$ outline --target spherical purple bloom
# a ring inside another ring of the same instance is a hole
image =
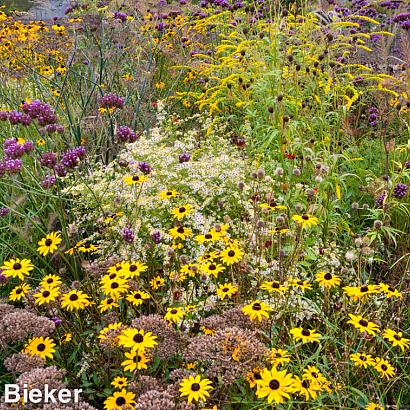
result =
[[[408,162],[405,162],[404,166],[406,169],[410,168],[410,161],[406,161]]]
[[[129,226],[125,226],[121,232],[123,240],[129,243],[131,243],[134,241],[135,237],[135,236],[132,230]]]
[[[380,208],[384,205],[383,204],[386,197],[386,194],[384,193],[380,195],[376,198],[375,203],[376,208]]]
[[[10,210],[9,208],[5,207],[1,207],[0,210],[0,218],[2,218],[9,214]]]
[[[130,127],[126,126],[119,126],[117,130],[116,134],[118,141],[123,142],[127,142],[131,143],[136,141],[138,138],[137,134]]]
[[[57,326],[61,324],[62,322],[62,320],[58,317],[56,316],[50,319],[55,323],[56,327]]]
[[[11,174],[15,174],[19,172],[21,169],[22,165],[22,161],[19,159],[9,159],[5,161],[6,170]]]
[[[146,175],[151,173],[152,171],[151,165],[146,162],[139,162],[138,165],[138,169],[144,173]]]
[[[403,183],[398,183],[395,187],[393,191],[393,196],[396,198],[404,198],[407,194],[409,189],[407,185]]]
[[[99,106],[102,108],[107,108],[107,109],[111,108],[115,108],[122,109],[124,106],[125,101],[124,98],[117,96],[112,93],[109,93],[100,98],[99,102]]]
[[[159,244],[161,241],[161,235],[160,231],[156,231],[151,234],[151,237],[155,244]]]
[[[121,22],[125,22],[127,19],[127,14],[119,11],[115,11],[114,14],[114,18],[121,21]]]
[[[187,162],[189,161],[191,157],[189,153],[184,153],[179,155],[179,162],[182,163]]]
[[[46,189],[48,189],[55,185],[56,181],[56,179],[54,175],[48,175],[44,177],[41,183],[41,186]]]
[[[45,152],[43,153],[42,153],[39,159],[41,165],[50,169],[53,169],[57,163],[58,159],[57,160],[57,155],[53,152]]]

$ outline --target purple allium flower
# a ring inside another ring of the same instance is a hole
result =
[[[67,170],[64,166],[63,164],[59,163],[54,168],[55,173],[56,171],[57,176],[61,177],[65,177],[67,174]]]
[[[55,323],[56,327],[57,326],[61,324],[62,322],[62,320],[58,317],[56,316],[50,319]]]
[[[2,207],[1,209],[0,207],[0,218],[2,218],[9,214],[10,210],[10,209],[6,207]]]
[[[161,241],[161,235],[160,231],[156,231],[151,234],[151,237],[155,244],[159,244]]]
[[[67,150],[68,151],[62,153],[61,158],[61,164],[65,167],[70,169],[74,169],[79,163],[81,159],[85,157],[86,152],[84,147],[80,146]]]
[[[118,141],[123,142],[127,142],[131,143],[135,142],[138,138],[137,134],[130,127],[126,126],[119,126],[117,130],[116,134]]]
[[[406,169],[410,168],[410,161],[406,161],[408,162],[405,162],[404,166]]]
[[[114,18],[121,21],[121,22],[125,22],[127,19],[127,14],[119,11],[115,11],[114,14]]]
[[[23,115],[22,113],[15,110],[9,112],[8,117],[9,122],[13,125],[19,124],[21,120]]]
[[[187,162],[189,161],[191,157],[189,153],[184,153],[179,155],[179,162],[182,163]]]
[[[368,111],[369,115],[368,120],[370,126],[376,126],[378,123],[378,112],[377,108],[373,107],[370,107]]]
[[[407,185],[403,183],[398,183],[395,187],[393,191],[393,196],[396,198],[404,198],[407,194],[409,189]]]
[[[41,186],[46,189],[48,189],[55,185],[56,181],[56,179],[54,175],[48,175],[44,177],[41,183]]]
[[[4,285],[7,284],[8,280],[8,278],[2,273],[3,271],[4,270],[0,269],[0,285]]]
[[[105,109],[114,108],[122,109],[124,106],[125,101],[124,98],[117,96],[112,93],[109,93],[100,98],[99,102],[99,106],[102,108],[107,108]]]
[[[7,111],[1,110],[0,111],[0,121],[6,121],[8,119],[8,115]]]
[[[386,197],[386,194],[384,193],[380,195],[376,198],[375,203],[376,208],[381,208],[383,205],[383,203]]]
[[[146,162],[139,162],[138,165],[138,169],[146,175],[151,173],[152,171],[151,165]]]
[[[51,151],[42,153],[39,159],[41,165],[50,169],[53,169],[57,163],[57,155],[53,152],[49,152]]]
[[[13,174],[18,173],[21,169],[22,165],[22,161],[19,159],[9,159],[5,161],[6,170],[11,174]]]
[[[129,226],[125,226],[121,232],[123,240],[129,243],[131,243],[134,241],[135,237],[135,236],[132,230]]]

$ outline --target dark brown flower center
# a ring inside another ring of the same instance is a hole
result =
[[[49,247],[49,246],[53,245],[51,244],[53,243],[51,239],[46,239],[45,244],[45,245]]]
[[[208,233],[208,234],[205,235],[206,240],[207,239],[211,239],[212,237],[212,235]]]
[[[222,289],[222,293],[223,292],[225,293],[229,291],[229,288],[225,287]]]
[[[278,289],[280,286],[281,285],[277,282],[273,282],[272,284],[272,288]]]
[[[179,227],[177,230],[177,232],[182,234],[183,232],[184,234],[184,228],[183,227]]]
[[[332,275],[330,273],[326,273],[324,276],[324,279],[327,280],[331,280],[332,279]]]
[[[134,296],[135,299],[141,299],[142,297],[140,293],[136,293]]]
[[[366,321],[367,320],[361,319],[359,322],[360,325],[364,327],[367,327],[368,326],[368,322]]]
[[[18,263],[14,263],[13,268],[13,270],[19,270],[23,267],[22,266],[21,264],[17,262]]]
[[[117,401],[115,402],[117,406],[124,406],[122,405],[126,404],[126,399],[123,397],[119,397],[115,400]]]
[[[136,181],[135,182],[139,181],[140,177],[139,179],[139,176],[136,175],[132,177],[132,181]]]
[[[178,313],[177,309],[173,309],[169,312],[174,315]]]
[[[198,383],[193,383],[191,386],[191,390],[196,392],[197,391],[201,390],[200,389],[200,384]]]
[[[254,379],[257,380],[261,380],[262,378],[260,373],[259,372],[255,372],[254,375]]]
[[[231,257],[235,256],[235,251],[231,250],[228,252],[228,256]]]
[[[261,304],[256,302],[256,303],[253,304],[252,307],[253,310],[260,311],[262,309]]]
[[[113,282],[111,285],[111,289],[117,289],[119,286],[120,285],[116,282]]]
[[[304,388],[309,388],[310,386],[310,382],[307,380],[303,380],[302,383],[301,383]]]
[[[136,265],[132,264],[129,268],[130,272],[133,272],[137,270],[138,269]]]
[[[215,270],[216,269],[216,265],[214,264],[210,264],[208,268],[210,270]]]
[[[107,299],[107,304],[111,304],[115,301],[111,298]]]
[[[168,196],[172,196],[174,194],[170,191],[169,191],[165,194]]]
[[[359,360],[366,361],[367,360],[366,356],[362,355],[358,357],[361,359]]]
[[[361,292],[364,293],[369,291],[369,288],[366,286],[362,286],[360,289]]]
[[[280,384],[278,380],[274,379],[272,379],[269,383],[269,385],[270,389],[275,390],[277,390],[280,386]]]
[[[24,291],[20,288],[16,290],[16,294],[20,294]]]
[[[385,371],[388,369],[387,365],[383,364],[382,363],[381,368],[384,372]]]
[[[301,333],[303,334],[301,335],[308,337],[306,336],[310,336],[310,330],[307,329],[303,329]]]
[[[302,214],[302,219],[305,220],[309,220],[309,216],[305,214],[303,216]]]
[[[77,301],[79,298],[77,294],[72,294],[71,296],[70,294],[69,300],[72,301]]]
[[[46,282],[49,283],[47,284],[53,283],[54,280],[52,278],[48,278]]]
[[[179,210],[180,213],[184,213],[186,210],[186,208],[184,207],[180,207]]]
[[[393,337],[398,341],[402,340],[401,339],[401,336],[400,336],[397,334],[396,333]]]
[[[37,349],[40,353],[41,352],[45,351],[46,347],[44,343],[40,343],[37,347]]]
[[[50,296],[50,292],[47,290],[43,292],[42,296],[46,298]]]
[[[142,343],[144,339],[143,335],[138,333],[139,334],[137,334],[133,337],[133,341],[136,343]]]

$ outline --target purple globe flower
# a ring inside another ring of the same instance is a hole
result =
[[[125,226],[121,232],[123,240],[129,243],[131,243],[134,241],[135,237],[135,236],[132,230],[129,226]]]
[[[189,161],[191,157],[189,153],[184,153],[180,155],[179,156],[179,162],[182,163],[187,162]]]
[[[9,214],[10,210],[10,209],[6,207],[2,207],[1,209],[0,207],[0,218],[2,218]]]
[[[403,183],[398,183],[395,187],[393,191],[393,196],[396,198],[404,198],[407,194],[409,189],[407,185]]]
[[[386,197],[386,194],[384,193],[380,195],[376,198],[375,203],[376,208],[381,208],[383,205],[383,203]]]
[[[161,240],[161,233],[158,231],[156,231],[151,234],[151,237],[155,244],[159,244]]]
[[[138,167],[138,169],[146,175],[150,174],[152,171],[152,169],[150,165],[146,162],[139,162]]]

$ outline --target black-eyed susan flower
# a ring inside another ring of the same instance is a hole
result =
[[[123,268],[123,274],[125,278],[134,278],[138,277],[149,268],[148,267],[147,265],[141,262],[137,261],[133,261],[131,262],[126,264]]]
[[[237,287],[230,283],[224,283],[226,284],[221,284],[216,291],[217,296],[222,300],[224,300],[226,296],[227,297],[229,298],[236,294],[238,291],[238,287]]]
[[[135,394],[126,390],[127,389],[123,389],[119,392],[114,392],[112,396],[108,397],[104,402],[104,410],[110,410],[129,409],[133,408],[136,403],[135,400]]]
[[[265,303],[258,300],[255,301],[245,306],[242,308],[242,312],[247,316],[249,316],[250,320],[256,320],[260,321],[264,318],[268,319],[269,317],[269,313],[272,309],[270,306]]]
[[[282,294],[288,290],[289,289],[285,286],[276,281],[265,281],[261,284],[260,289],[268,291],[270,293],[277,293]]]
[[[308,329],[302,327],[298,327],[290,330],[290,332],[294,339],[297,341],[301,340],[303,343],[310,342],[319,342],[319,340],[321,336],[322,335],[314,330]]]
[[[159,199],[168,200],[172,198],[178,197],[180,194],[180,193],[174,190],[171,190],[167,191],[163,191],[158,194]]]
[[[62,308],[66,308],[66,309],[71,311],[75,309],[78,310],[83,309],[90,305],[89,296],[83,292],[79,290],[71,290],[71,291],[61,296],[61,304]]]
[[[72,339],[73,337],[71,333],[65,333],[61,336],[60,340],[60,344],[64,344],[69,343]]]
[[[117,279],[109,280],[105,281],[102,285],[101,288],[104,293],[110,296],[118,298],[121,294],[126,293],[129,288],[128,282],[126,279],[120,278],[115,278]]]
[[[347,321],[347,323],[353,324],[354,327],[360,330],[360,332],[366,332],[370,335],[374,335],[380,331],[380,329],[378,325],[363,318],[362,316],[358,315],[349,314],[350,320]]]
[[[144,301],[150,299],[150,295],[147,292],[143,291],[132,291],[127,294],[126,299],[129,302],[136,307],[142,305]]]
[[[114,388],[121,389],[127,387],[128,383],[128,379],[125,377],[124,377],[119,376],[115,377],[111,383],[111,384]]]
[[[158,290],[162,285],[163,287],[165,283],[165,279],[159,276],[157,276],[155,277],[149,281],[150,285],[153,290]]]
[[[214,260],[219,256],[219,252],[217,251],[211,251],[199,256],[198,259],[197,259],[199,263],[209,262]]]
[[[286,206],[282,205],[278,205],[274,202],[270,202],[272,203],[263,203],[259,205],[262,209],[275,210],[286,210],[287,208]]]
[[[287,350],[272,348],[268,359],[271,364],[276,367],[283,365],[290,362],[291,360],[291,356]]]
[[[344,293],[349,297],[356,301],[361,299],[371,294],[377,293],[377,289],[376,285],[364,285],[362,286],[349,286],[343,287]]]
[[[220,254],[220,258],[223,263],[227,265],[231,265],[235,263],[240,261],[243,257],[244,256],[244,252],[238,247],[234,246],[234,247],[230,246],[221,251]]]
[[[128,358],[121,363],[121,364],[124,369],[124,371],[128,371],[133,372],[137,370],[141,370],[149,368],[148,367],[149,359],[144,353],[142,350],[134,350],[130,352],[125,352],[125,357]]]
[[[9,300],[12,301],[19,301],[23,299],[28,293],[30,291],[31,287],[29,284],[23,283],[19,285],[14,287],[11,291],[9,295]]]
[[[365,410],[384,410],[384,408],[380,405],[376,403],[370,402],[369,402],[365,408]]]
[[[47,237],[41,239],[38,243],[39,246],[37,250],[42,256],[46,256],[47,254],[51,254],[55,252],[58,248],[58,245],[62,242],[61,235],[57,232],[53,232],[51,233],[45,236]]]
[[[107,336],[113,331],[118,331],[122,329],[124,329],[124,325],[120,322],[117,322],[110,324],[102,329],[100,331],[98,337],[101,341],[108,341]],[[111,341],[113,342],[113,347],[115,347],[118,343],[118,337]]]
[[[199,244],[210,243],[217,241],[220,239],[221,239],[222,235],[220,232],[217,232],[213,229],[211,229],[208,233],[204,234],[197,235],[195,238],[195,239]]]
[[[60,276],[51,274],[47,275],[41,280],[40,285],[42,287],[56,287],[60,286],[62,282]]]
[[[395,374],[395,370],[388,360],[378,357],[376,357],[374,367],[379,374],[384,378],[388,379],[394,376]]]
[[[206,274],[210,275],[216,278],[218,277],[219,273],[223,272],[226,268],[221,264],[220,264],[213,261],[206,263],[201,266],[201,270]]]
[[[38,292],[33,295],[35,299],[35,303],[39,305],[48,304],[51,302],[55,301],[60,294],[60,291],[58,287],[44,287],[39,290],[39,292]]]
[[[183,219],[185,216],[193,212],[194,209],[192,205],[188,204],[186,204],[172,209],[171,213],[174,217],[175,218],[179,220]]]
[[[118,339],[118,344],[123,347],[132,349],[133,350],[143,351],[146,349],[152,348],[157,344],[156,339],[158,338],[150,332],[146,332],[142,329],[129,328],[124,330],[121,334]]]
[[[248,381],[250,388],[252,388],[256,386],[258,382],[262,379],[261,374],[264,368],[258,367],[251,370],[251,371],[246,374],[246,380]]]
[[[329,392],[331,391],[330,387],[330,383],[317,367],[309,365],[307,368],[303,370],[303,379],[311,380],[316,382],[320,387],[321,390],[325,390]]]
[[[290,281],[290,286],[299,289],[303,291],[312,289],[312,285],[306,280],[303,280],[295,278]]]
[[[76,244],[76,250],[77,248],[79,252],[86,253],[93,253],[97,251],[98,249],[99,248],[95,245],[88,242],[78,242],[80,243]]]
[[[176,227],[169,229],[169,233],[172,237],[174,239],[180,239],[184,240],[192,236],[192,229],[186,227],[180,226],[178,227]]]
[[[24,280],[24,276],[27,276],[34,268],[34,266],[29,259],[21,259],[17,258],[15,259],[11,259],[8,261],[4,262],[4,265],[0,267],[3,271],[2,270],[2,274],[9,278],[18,278],[22,281]]]
[[[303,378],[301,379],[296,375],[294,381],[292,385],[292,392],[300,395],[304,396],[305,400],[313,399],[313,400],[317,398],[319,390],[321,390],[319,384],[314,380]]]
[[[210,392],[212,389],[212,383],[209,379],[203,378],[199,375],[194,376],[190,376],[181,380],[179,392],[181,397],[187,396],[188,402],[197,401],[201,400],[205,402],[206,398],[210,396]]]
[[[298,223],[302,228],[303,229],[307,227],[309,228],[318,224],[319,221],[318,218],[310,214],[304,214],[302,215],[294,215],[292,216],[292,220]]]
[[[167,313],[165,314],[164,319],[168,321],[170,323],[178,323],[185,315],[183,308],[179,307],[172,307],[167,309]]]
[[[380,283],[379,285],[380,289],[383,293],[385,293],[387,299],[389,299],[393,297],[400,298],[400,299],[403,297],[401,293],[396,289],[391,286],[384,283]]]
[[[102,313],[106,312],[108,310],[119,307],[118,300],[116,297],[107,297],[109,298],[102,299],[98,307],[99,311]]]
[[[323,286],[327,288],[332,288],[339,285],[341,283],[341,279],[337,276],[328,272],[325,272],[321,271],[316,274],[316,280],[319,284],[319,285]]]
[[[129,265],[127,262],[123,261],[121,261],[112,266],[110,266],[107,270],[107,271],[109,275],[109,279],[113,279],[122,276],[124,276],[128,269],[129,269]]]
[[[24,352],[30,355],[34,356],[38,356],[45,360],[48,358],[52,359],[54,354],[56,350],[54,348],[56,345],[52,339],[48,337],[37,337],[29,340],[27,344],[24,347]]]
[[[128,175],[123,177],[123,181],[126,185],[133,186],[131,185],[141,184],[147,180],[148,178],[147,176],[143,175]]]
[[[350,355],[350,360],[353,361],[355,366],[357,366],[366,368],[369,366],[374,366],[375,362],[371,355],[363,353],[358,352]]]
[[[386,329],[383,333],[383,337],[390,342],[393,346],[397,346],[400,347],[402,351],[403,351],[410,346],[410,339],[404,338],[402,332],[397,332],[391,329]]]
[[[266,398],[269,404],[273,402],[279,404],[290,398],[290,394],[288,394],[292,392],[292,385],[294,381],[292,375],[285,370],[278,371],[274,366],[271,370],[265,368],[261,373],[261,379],[256,385],[257,388],[256,393],[257,398]]]

